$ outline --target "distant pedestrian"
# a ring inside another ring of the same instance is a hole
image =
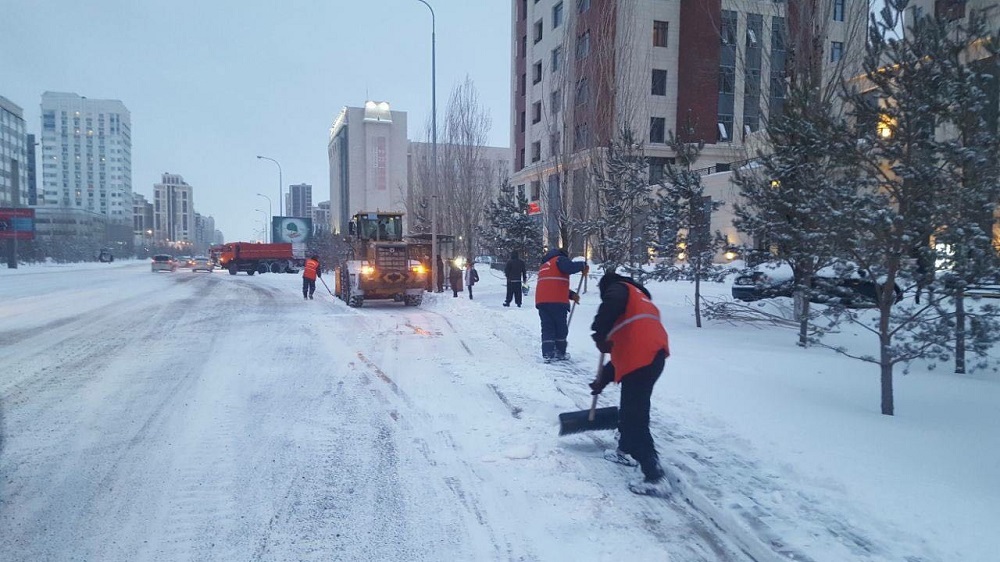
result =
[[[566,319],[570,309],[570,301],[579,302],[579,295],[570,289],[569,275],[577,273],[588,274],[590,269],[585,262],[572,261],[564,249],[558,248],[549,251],[543,258],[543,262],[539,270],[535,290],[535,301],[541,323],[542,355],[545,362],[566,360],[568,324]]]
[[[517,251],[512,251],[510,257],[505,266],[506,290],[507,288],[506,297],[503,306],[509,307],[512,299],[518,307],[522,307],[523,285],[527,281],[526,266],[524,261],[520,259]]]
[[[465,283],[468,289],[470,300],[473,300],[473,285],[479,282],[479,276],[477,271],[474,266],[474,262],[467,262],[467,268],[465,274]]]
[[[463,291],[462,283],[463,275],[463,271],[457,264],[454,259],[449,262],[450,271],[449,269],[449,283],[453,293],[453,297],[457,298],[459,292]]]
[[[305,261],[302,276],[303,282],[302,289],[303,299],[312,299],[316,288],[316,278],[321,276],[321,267],[318,256],[314,255]]]
[[[444,266],[441,255],[439,253],[436,258],[437,280],[436,278],[437,288],[437,292],[444,292],[444,277],[445,273]]]
[[[619,441],[617,449],[606,451],[604,456],[607,460],[628,466],[640,465],[644,478],[630,483],[628,488],[636,494],[663,495],[671,493],[670,484],[661,466],[649,428],[651,392],[663,370],[666,358],[670,355],[668,337],[661,321],[658,308],[652,303],[650,294],[642,285],[631,278],[607,272],[599,282],[601,304],[591,327],[593,331],[592,337],[601,353],[610,353],[611,361],[605,364],[597,380],[591,383],[592,394],[600,394],[611,381],[622,384],[619,413]]]

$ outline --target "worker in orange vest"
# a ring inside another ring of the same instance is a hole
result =
[[[302,278],[303,280],[302,291],[304,299],[312,299],[316,288],[316,278],[321,276],[321,268],[318,256],[314,255],[306,260],[303,271]]]
[[[579,295],[570,289],[569,276],[576,273],[589,274],[589,268],[585,262],[572,261],[564,249],[558,248],[549,251],[543,258],[535,288],[535,306],[539,313],[541,323],[542,355],[545,362],[568,360],[567,349],[567,337],[568,329],[567,318],[570,308],[570,301],[579,302]]]
[[[590,384],[593,395],[600,394],[611,381],[622,384],[619,413],[619,441],[617,449],[605,451],[604,457],[608,460],[628,466],[640,466],[645,478],[629,483],[629,489],[635,493],[647,495],[670,495],[670,482],[660,464],[649,427],[651,392],[663,370],[666,358],[670,356],[668,336],[660,319],[659,311],[646,288],[631,278],[607,272],[599,282],[601,303],[592,325],[592,336],[600,352],[611,354],[611,361],[606,364],[596,380]]]

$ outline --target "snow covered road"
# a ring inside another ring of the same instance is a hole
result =
[[[537,362],[536,335],[521,324],[496,317],[498,313],[446,295],[429,295],[421,309],[378,303],[355,311],[319,292],[315,301],[301,300],[297,275],[151,274],[147,262],[22,270],[2,277],[0,405],[0,551],[7,560],[747,560],[731,541],[683,502],[635,497],[622,485],[633,473],[598,458],[612,436],[598,435],[559,442],[555,436],[557,413],[586,405],[588,397],[568,382],[589,376],[570,370],[556,373]],[[505,309],[504,314],[533,315],[533,310]]]

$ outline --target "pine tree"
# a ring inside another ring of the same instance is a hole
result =
[[[834,262],[841,230],[845,229],[839,198],[845,194],[839,190],[840,179],[845,173],[831,157],[831,141],[843,126],[835,118],[832,104],[818,96],[810,85],[802,83],[790,87],[783,113],[772,117],[765,128],[770,151],[759,154],[753,165],[737,170],[733,178],[743,202],[734,205],[735,227],[768,246],[775,259],[787,263],[793,271],[796,319],[799,323],[799,345],[807,346],[810,336],[810,299],[813,295],[813,282],[816,272]]]
[[[479,232],[483,246],[489,249],[494,256],[507,256],[513,251],[517,251],[522,259],[529,263],[540,261],[543,253],[541,222],[534,216],[528,215],[528,202],[523,192],[516,190],[505,177],[499,188],[499,192],[495,200],[490,201],[486,208],[485,215],[486,226],[480,228]]]
[[[604,270],[614,272],[620,267],[633,274],[642,272],[641,267],[649,261],[649,245],[646,226],[651,202],[651,191],[647,174],[647,163],[642,145],[630,128],[625,127],[610,141],[603,160],[596,161],[592,172],[597,182],[597,193],[598,217],[584,224],[583,231],[594,238],[597,252],[602,260]]]
[[[694,283],[694,295],[696,326],[701,328],[701,281],[716,277],[722,267],[714,262],[715,256],[726,246],[726,240],[720,232],[711,230],[712,215],[724,204],[706,196],[701,173],[693,168],[704,146],[701,142],[683,142],[671,132],[668,144],[676,154],[674,163],[668,163],[653,206],[653,217],[647,224],[652,228],[655,236],[649,243],[658,255],[671,259],[658,261],[648,276],[660,280],[691,279]],[[673,256],[684,255],[681,263],[673,262]]]

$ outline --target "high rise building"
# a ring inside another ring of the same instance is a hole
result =
[[[133,231],[136,247],[148,247],[152,242],[154,235],[154,207],[142,194],[136,193],[133,196]]]
[[[41,103],[42,188],[37,195],[38,206],[83,209],[106,216],[110,225],[126,225],[131,240],[132,215],[131,124],[129,110],[118,100],[89,99],[73,93],[44,92]]]
[[[330,201],[324,201],[317,204],[317,206],[313,208],[313,227],[316,232],[330,232],[331,226],[331,208]]]
[[[193,187],[187,184],[181,175],[177,174],[164,173],[160,183],[154,185],[154,217],[154,238],[158,241],[163,241],[168,243],[195,242],[195,216],[193,198]]]
[[[27,148],[26,130],[22,108],[0,95],[0,207],[27,206],[29,201],[28,192],[28,172],[29,166]],[[14,185],[19,186],[15,194]],[[14,173],[18,176],[15,181]]]
[[[685,141],[702,141],[706,144],[695,166],[722,170],[753,156],[760,131],[771,113],[782,110],[787,78],[799,64],[814,63],[852,77],[854,73],[842,70],[847,57],[863,49],[868,11],[866,0],[827,0],[823,2],[752,0],[512,0],[511,138],[514,160],[513,182],[532,200],[542,200],[549,232],[561,206],[576,211],[574,196],[587,181],[586,172],[616,134],[627,126],[643,146],[649,165],[649,180],[652,185],[661,179],[665,165],[676,157],[669,145],[672,134]],[[787,57],[789,46],[801,44],[819,45],[819,60]],[[553,201],[559,197],[570,197],[570,202]]]
[[[330,176],[331,225],[334,232],[341,232],[353,214],[364,211],[404,212],[407,188],[407,152],[408,148],[406,112],[392,111],[387,102],[368,101],[363,108],[347,107],[342,109],[331,127],[328,145]],[[407,222],[404,216],[403,232],[407,232]]]
[[[293,185],[289,185],[288,198],[286,209],[287,216],[308,218],[311,217],[312,203],[312,186],[309,184],[297,184]]]
[[[27,202],[29,206],[33,206],[37,205],[37,181],[36,158],[36,136],[33,134],[28,134],[26,147],[27,157],[27,194],[28,198]]]

